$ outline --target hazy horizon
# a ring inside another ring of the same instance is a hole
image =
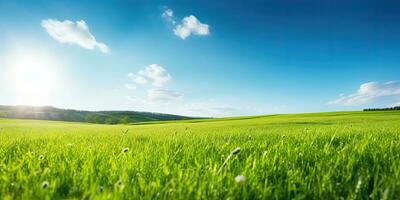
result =
[[[70,108],[58,107],[50,105],[5,105],[1,104],[0,106],[24,107],[30,107],[34,108],[49,107],[64,110],[86,111],[91,112],[107,112],[111,111],[124,112],[124,111],[131,112],[140,112],[149,113],[168,114],[175,115],[177,114],[171,113],[162,113],[154,111],[138,110],[131,110],[115,109],[101,110],[103,109],[96,110],[82,109]],[[282,112],[272,113],[268,113],[262,114],[264,113],[249,115],[228,116],[209,116],[205,115],[201,116],[185,115],[180,115],[182,116],[198,118],[215,118],[236,117],[257,116],[267,115],[286,114],[306,114],[319,113],[340,112],[350,112],[363,111],[363,109],[359,109],[361,110],[343,110],[323,111],[302,112],[288,112],[286,113]],[[389,107],[380,107],[376,109],[382,109],[387,108]],[[369,108],[364,108],[367,109]]]

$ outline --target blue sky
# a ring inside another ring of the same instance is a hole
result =
[[[353,110],[369,107],[384,107],[400,104],[400,25],[400,3],[393,1],[221,1],[109,1],[21,1],[0,1],[0,104],[13,105],[19,104],[50,105],[65,108],[96,110],[138,110],[200,116],[223,116],[344,110]]]

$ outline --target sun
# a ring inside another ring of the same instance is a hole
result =
[[[57,84],[57,71],[58,65],[54,58],[50,56],[45,52],[35,51],[25,49],[25,50],[13,53],[9,58],[8,66],[10,70],[8,74],[8,81],[14,94],[18,97],[18,104],[31,105],[45,105],[49,103],[48,101],[54,88]]]

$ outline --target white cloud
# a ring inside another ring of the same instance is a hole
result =
[[[107,45],[103,43],[97,42],[94,36],[90,33],[89,28],[86,23],[86,22],[82,20],[74,22],[69,20],[61,21],[56,20],[52,19],[47,19],[41,21],[41,26],[46,29],[47,33],[54,39],[62,43],[71,44],[75,44],[87,49],[98,49],[104,53],[108,53],[109,49]]]
[[[210,31],[209,30],[209,25],[201,23],[195,16],[191,15],[190,16],[184,17],[182,20],[181,24],[177,24],[174,30],[174,34],[181,38],[181,39],[185,39],[192,34],[197,35],[203,36],[205,35],[209,35]]]
[[[139,71],[139,75],[140,75],[143,77],[145,77],[151,80],[153,85],[159,87],[165,86],[163,85],[170,80],[171,80],[171,77],[167,70],[161,66],[157,64],[152,64],[148,66],[143,70]]]
[[[150,105],[154,106],[161,103],[169,103],[169,102],[183,99],[183,94],[179,92],[171,90],[162,89],[169,80],[173,79],[166,69],[161,66],[157,64],[152,64],[135,73],[129,73],[128,76],[132,82],[125,84],[125,88],[133,90],[136,90],[138,85],[142,85],[144,90],[140,91],[146,91],[147,96],[141,99],[147,101],[146,105]],[[137,104],[140,101],[134,100]],[[129,99],[132,100],[132,98]]]
[[[176,91],[161,89],[151,89],[146,92],[148,92],[147,95],[148,100],[153,101],[162,102],[166,102],[180,100],[182,99],[184,95],[183,94]]]
[[[133,73],[129,73],[128,76],[134,83],[143,85],[147,83],[148,82],[146,78],[140,75],[138,75]]]
[[[173,10],[171,9],[167,9],[162,13],[162,17],[169,22],[173,24],[171,25],[175,25],[176,23],[176,22],[173,15]]]
[[[173,17],[173,13],[172,9],[166,9],[162,15],[163,17],[168,18]]]
[[[133,88],[137,89],[136,84],[145,86],[147,83],[151,83],[153,87],[154,86],[160,88],[158,87],[163,87],[168,81],[172,79],[171,75],[168,73],[166,69],[161,66],[157,64],[152,64],[141,70],[137,73],[129,73],[128,76],[132,82],[132,83],[125,84],[125,87],[129,89]]]
[[[210,25],[201,23],[194,15],[190,15],[183,18],[179,24],[175,21],[174,14],[172,9],[167,9],[163,12],[162,16],[166,21],[170,23],[174,26],[173,30],[174,34],[184,40],[185,39],[191,35],[196,35],[203,36],[211,34],[210,33],[209,26]]]
[[[338,99],[334,101],[328,102],[328,104],[340,105],[351,106],[361,105],[378,101],[383,100],[400,99],[400,81],[391,81],[386,83],[372,82],[368,82],[361,85],[357,92],[353,94],[347,95],[343,95]]]

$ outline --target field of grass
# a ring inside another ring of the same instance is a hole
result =
[[[253,199],[400,199],[400,112],[347,112],[281,115],[184,121],[180,122],[127,125],[103,125],[26,120],[0,119],[0,198],[5,199],[58,199],[69,198],[83,199]],[[240,152],[230,156],[231,152],[239,146]]]

